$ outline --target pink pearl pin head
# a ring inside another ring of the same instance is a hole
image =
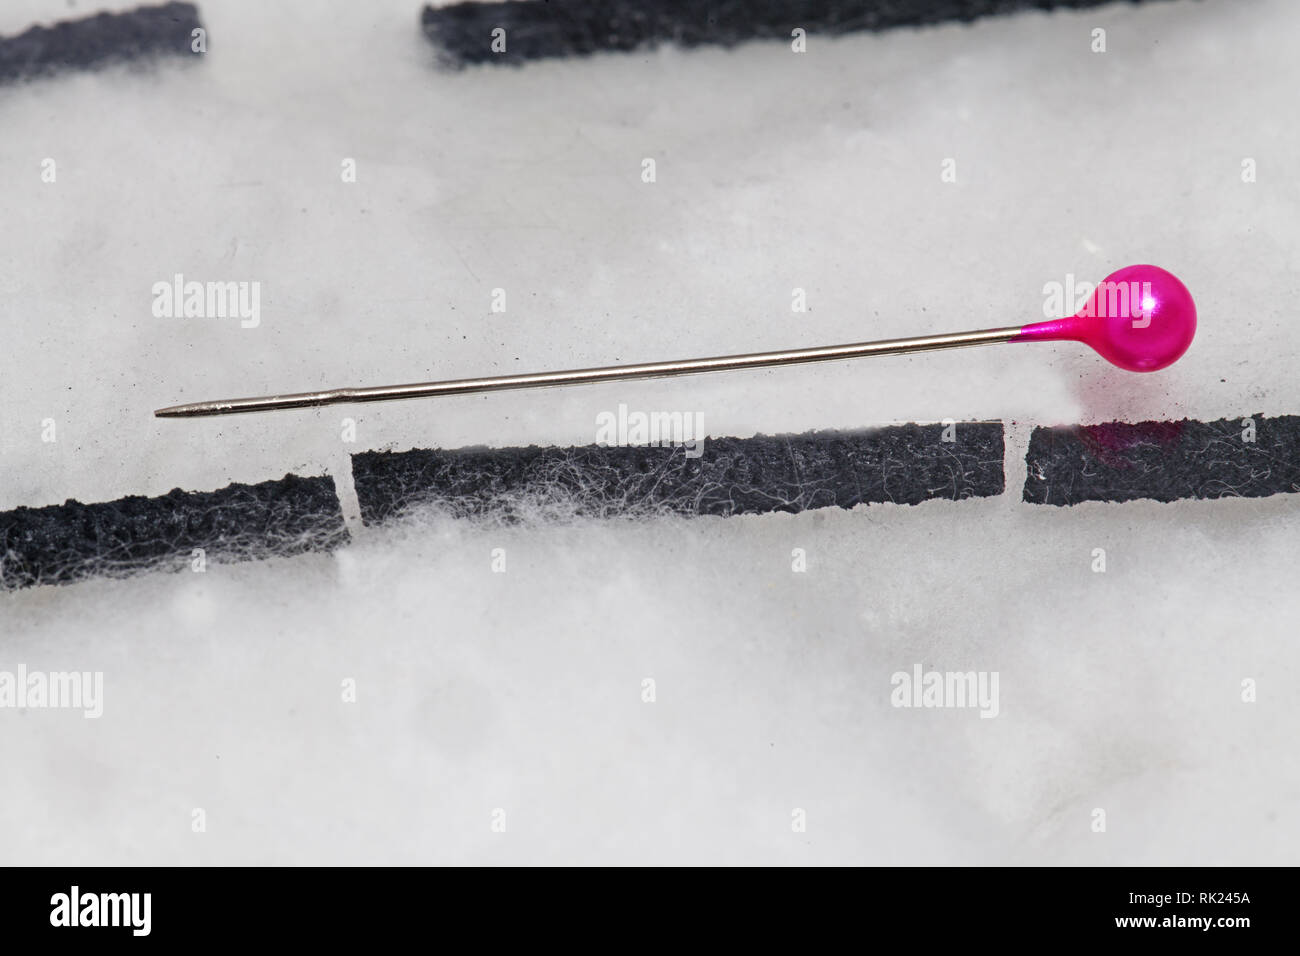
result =
[[[1020,330],[1017,341],[1074,340],[1085,343],[1114,365],[1130,371],[1151,372],[1168,367],[1186,352],[1194,337],[1197,323],[1195,303],[1185,285],[1170,272],[1152,265],[1133,265],[1114,272],[1100,283],[1083,309],[1069,318],[1027,325]]]

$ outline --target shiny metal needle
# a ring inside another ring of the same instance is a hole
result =
[[[1113,364],[1130,371],[1151,372],[1165,368],[1182,356],[1191,344],[1197,325],[1196,307],[1189,292],[1177,276],[1153,265],[1134,265],[1110,274],[1095,290],[1086,307],[1074,316],[1022,326],[833,346],[642,364],[377,387],[352,388],[182,404],[156,410],[157,417],[194,417],[354,403],[662,377],[708,372],[781,366],[870,356],[909,353],[996,343],[1075,340],[1087,344]]]
[[[210,416],[342,404],[416,398],[663,377],[718,371],[771,367],[881,355],[899,354],[1007,342],[1022,334],[1020,326],[995,329],[872,342],[686,360],[387,386],[351,388],[180,404],[155,410],[157,418]]]

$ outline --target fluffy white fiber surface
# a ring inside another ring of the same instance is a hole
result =
[[[310,3],[202,3],[211,49],[204,62],[74,75],[0,90],[0,306],[3,310],[0,508],[218,487],[297,473],[346,475],[347,453],[369,448],[591,443],[596,413],[617,407],[700,411],[711,434],[742,435],[940,419],[1009,419],[1008,493],[999,499],[741,518],[478,525],[424,513],[393,527],[362,529],[343,481],[355,542],[337,553],[0,594],[0,669],[103,671],[104,713],[0,710],[0,858],[13,863],[284,862],[1295,863],[1297,855],[1297,498],[1045,508],[1019,502],[1027,429],[1034,424],[1300,413],[1295,270],[1300,8],[1287,2],[1150,4],[810,42],[806,55],[770,43],[439,73],[417,26],[418,2]],[[1042,285],[1149,260],[1181,275],[1200,305],[1201,334],[1184,361],[1157,376],[1123,374],[1072,345],[988,349],[714,377],[226,419],[155,421],[153,407],[204,398],[724,353],[1019,323],[1041,316]],[[261,282],[261,324],[153,317],[150,287],[175,275]],[[914,666],[1000,673],[1000,714],[892,708],[890,676]],[[0,11],[2,32],[85,11],[45,0],[17,0]],[[1093,28],[1107,29],[1108,53],[1089,52]],[[794,287],[806,289],[811,312],[790,312]],[[958,183],[939,181],[944,159],[957,159]],[[807,573],[791,572],[791,549],[806,549]],[[343,417],[357,420],[357,442],[341,442]],[[640,181],[645,157],[657,160],[657,183]],[[357,160],[357,183],[341,182],[343,159]],[[1258,161],[1258,182],[1240,181],[1246,157]],[[41,182],[42,159],[56,159],[57,182]]]

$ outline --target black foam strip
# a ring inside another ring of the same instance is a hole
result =
[[[809,509],[886,502],[914,504],[930,499],[996,496],[1004,491],[1002,423],[958,423],[951,442],[942,441],[944,425],[905,425],[860,432],[814,432],[797,435],[706,439],[701,456],[689,459],[683,446],[474,448],[359,453],[353,456],[353,475],[363,521],[372,525],[400,515],[412,507],[435,502],[457,516],[494,516],[509,519],[540,512],[595,516],[665,512],[695,515],[729,515],[804,511]]]
[[[1205,422],[1192,420],[1132,423],[1119,422],[1064,428],[1035,428],[1030,438],[1023,501],[1043,504],[1070,505],[1085,501],[1173,500],[1233,497],[1260,497],[1300,491],[1300,416],[1254,417],[1253,442],[1244,418]]]
[[[348,541],[333,478],[286,475],[283,479],[251,484],[233,484],[213,492],[185,492],[178,489],[159,497],[128,496],[111,502],[84,504],[71,499],[65,504],[39,508],[22,507],[0,514],[0,587],[11,588],[69,582],[90,574],[124,575],[152,566],[178,566],[191,560],[193,549],[203,548],[206,559],[246,559],[327,550]]]
[[[425,5],[420,23],[426,36],[440,49],[440,60],[452,66],[480,63],[519,63],[544,58],[586,55],[603,51],[629,51],[668,42],[685,47],[713,44],[728,47],[752,39],[780,39],[789,43],[793,28],[803,28],[808,35],[834,36],[856,31],[973,20],[986,15],[1009,13],[1027,9],[1084,8],[1099,6],[1112,0],[731,0],[708,2],[689,0],[507,0],[487,3],[468,2],[437,8]],[[493,30],[505,29],[505,52],[493,52]]]
[[[192,30],[201,27],[197,7],[190,3],[172,2],[158,6],[144,7],[120,13],[102,13],[49,26],[34,26],[18,36],[0,38],[0,83],[43,76],[66,69],[85,69],[116,61],[133,60],[162,55],[192,56]]]

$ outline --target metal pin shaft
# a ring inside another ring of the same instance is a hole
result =
[[[354,403],[478,393],[496,391],[654,378],[709,372],[782,366],[881,355],[900,354],[1008,342],[1022,330],[1018,326],[968,332],[801,349],[652,363],[387,386],[350,388],[181,404],[155,410],[156,417],[197,417]]]

